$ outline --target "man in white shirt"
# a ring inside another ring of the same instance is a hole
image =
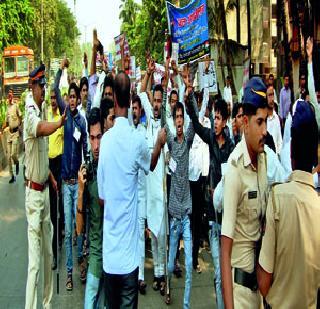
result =
[[[147,197],[146,180],[146,176],[143,170],[139,170],[138,177],[138,211],[139,233],[139,243],[140,257],[139,272],[138,279],[139,291],[143,296],[146,292],[146,288],[147,286],[144,280],[145,251],[145,228],[147,216]],[[132,124],[135,129],[139,132],[144,139],[146,139],[146,127],[142,124],[140,120],[142,111],[141,101],[139,96],[134,96],[132,99],[131,111],[132,115]]]
[[[226,86],[224,88],[223,98],[226,102],[229,107],[230,105],[230,110],[232,110],[233,106],[232,94],[231,83],[231,78],[228,76],[227,75],[226,82]]]
[[[120,72],[115,79],[115,113],[117,117],[114,126],[103,135],[98,166],[98,189],[100,202],[104,204],[103,243],[103,268],[105,275],[105,287],[107,308],[137,308],[138,296],[139,237],[138,226],[138,173],[140,168],[146,173],[155,168],[162,147],[166,140],[166,133],[162,130],[156,143],[152,154],[150,154],[146,141],[135,129],[130,126],[127,117],[130,104],[130,79],[124,72]]]
[[[274,89],[272,85],[269,85],[267,89],[268,114],[267,123],[267,130],[273,138],[275,145],[277,155],[278,153],[279,155],[282,147],[282,138],[280,121],[279,117],[275,111],[274,108],[275,104],[274,99]]]
[[[147,215],[148,227],[151,232],[151,241],[154,269],[153,289],[157,291],[159,290],[163,296],[165,292],[165,261],[166,247],[165,249],[166,225],[167,215],[165,209],[165,193],[164,182],[163,182],[165,174],[164,165],[165,163],[163,154],[161,154],[157,165],[153,172],[146,177],[147,199]],[[148,82],[154,73],[155,67],[154,61],[150,60],[148,64],[148,68],[144,79],[142,83],[140,97],[142,106],[145,112],[147,123],[146,134],[148,147],[150,152],[154,151],[158,134],[161,129],[161,106],[163,98],[165,98],[163,94],[163,89],[160,84],[156,85],[153,90],[153,105],[151,105],[146,92]]]

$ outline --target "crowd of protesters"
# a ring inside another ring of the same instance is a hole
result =
[[[217,308],[257,308],[261,306],[277,308],[316,308],[320,279],[320,229],[317,223],[320,213],[320,200],[316,191],[318,184],[318,139],[320,127],[320,108],[315,90],[312,59],[313,43],[309,37],[306,47],[308,62],[306,73],[300,74],[298,93],[293,96],[288,73],[283,76],[284,83],[277,97],[272,73],[265,82],[259,77],[252,77],[241,90],[242,95],[237,102],[231,92],[231,79],[227,77],[223,95],[211,95],[208,88],[196,89],[188,65],[178,66],[173,59],[166,59],[164,75],[159,85],[154,83],[155,59],[146,55],[147,68],[141,82],[133,87],[127,74],[129,69],[121,42],[122,68],[109,70],[103,55],[103,47],[94,31],[91,67],[88,73],[88,61],[85,55],[83,75],[78,83],[69,83],[66,98],[61,93],[61,82],[69,62],[63,59],[50,91],[50,106],[46,110],[43,91],[45,83],[43,65],[30,74],[32,94],[27,101],[24,123],[26,196],[26,207],[28,222],[29,260],[26,308],[37,308],[37,285],[41,254],[40,244],[44,245],[45,272],[43,306],[50,309],[52,294],[52,271],[59,267],[57,260],[63,237],[66,254],[66,290],[73,291],[73,279],[86,283],[84,308],[138,308],[138,294],[147,294],[147,283],[144,277],[146,238],[151,238],[154,278],[150,285],[163,296],[167,306],[172,302],[171,278],[174,273],[179,279],[182,275],[180,264],[180,244],[183,239],[185,271],[183,307],[190,308],[193,270],[200,274],[202,270],[198,257],[200,246],[208,242],[214,267],[212,292],[216,295]],[[21,112],[14,106],[9,92],[9,107],[6,122],[11,135],[16,134]],[[78,271],[74,276],[73,249],[74,242],[77,246]],[[16,151],[10,149],[9,154],[19,173]],[[44,136],[48,136],[48,158],[43,156],[46,149]],[[11,184],[16,180],[10,163]],[[8,148],[16,143],[16,139],[10,138]],[[48,223],[49,213],[53,227]],[[204,58],[206,68],[210,62]],[[50,183],[47,193],[47,182],[49,177]]]

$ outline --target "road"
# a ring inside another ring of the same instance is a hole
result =
[[[20,308],[24,308],[28,260],[27,223],[24,205],[24,193],[25,191],[21,172],[15,184],[8,184],[10,178],[7,170],[0,173],[0,308],[16,309]],[[193,271],[193,277],[191,297],[191,308],[199,309],[204,308],[216,308],[215,296],[214,292],[213,267],[210,253],[203,248],[199,255],[200,263],[203,271],[200,275]],[[83,308],[83,303],[85,286],[80,281],[78,268],[75,266],[73,278],[74,282],[74,288],[72,292],[66,291],[65,286],[66,279],[65,256],[65,249],[63,245],[61,252],[61,259],[59,267],[59,279],[60,291],[57,295],[56,272],[54,274],[54,287],[53,308]],[[163,297],[159,293],[152,290],[153,270],[152,257],[149,248],[146,253],[145,273],[148,286],[146,295],[139,295],[139,308],[157,309],[169,307],[165,305]],[[172,279],[172,303],[169,308],[183,308],[184,280],[184,271],[181,279]],[[40,273],[40,278],[38,294],[38,307],[41,308],[41,292],[42,273]],[[181,263],[183,266],[184,261],[183,254],[181,254]],[[77,265],[76,260],[74,260],[74,265]]]

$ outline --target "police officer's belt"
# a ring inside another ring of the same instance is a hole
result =
[[[12,129],[11,127],[10,129],[10,133],[14,133],[18,131],[19,127],[14,128]]]
[[[42,192],[46,187],[47,183],[41,184],[34,182],[30,180],[26,180],[26,186],[31,189]]]
[[[256,292],[258,287],[256,273],[255,270],[253,273],[249,273],[239,268],[234,268],[234,282],[238,284],[248,288],[255,292],[255,290]]]

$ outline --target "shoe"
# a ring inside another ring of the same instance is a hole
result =
[[[146,290],[147,284],[142,280],[140,280],[138,281],[139,291],[141,295],[145,295],[146,294]]]
[[[20,162],[16,163],[16,175],[20,174],[19,173],[19,163]]]
[[[73,284],[72,275],[71,273],[67,275],[67,279],[66,286],[67,291],[72,291],[73,289]]]
[[[182,269],[181,271],[180,265],[178,261],[176,261],[175,267],[173,272],[176,277],[177,278],[181,278],[182,276]]]
[[[154,291],[158,291],[160,288],[160,284],[159,279],[158,277],[154,277],[153,285],[152,286]]]
[[[9,184],[14,183],[16,180],[15,176],[12,176],[10,180],[9,179]]]
[[[52,270],[56,270],[57,268],[57,263],[55,258],[53,258],[52,267],[51,266]]]
[[[165,297],[166,285],[165,277],[163,276],[159,278],[159,281],[160,293],[163,297],[164,295]]]
[[[80,279],[82,283],[85,283],[86,282],[87,268],[86,262],[84,258],[82,258],[82,262],[80,264]]]

